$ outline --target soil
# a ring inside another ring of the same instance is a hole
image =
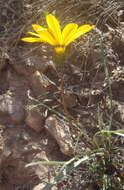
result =
[[[103,118],[107,126],[109,122],[109,117],[111,113],[111,98],[113,105],[112,109],[113,117],[112,130],[120,129],[124,129],[124,58],[123,54],[124,50],[124,6],[121,1],[117,8],[110,17],[105,12],[107,5],[103,4],[103,18],[99,9],[101,1],[95,1],[95,4],[89,1],[84,5],[82,0],[81,6],[75,2],[75,4],[64,1],[60,3],[55,3],[55,1],[36,1],[1,0],[0,5],[0,20],[1,24],[0,29],[0,190],[40,190],[46,184],[52,180],[55,174],[56,167],[50,166],[39,165],[31,167],[25,167],[26,164],[37,161],[66,161],[73,157],[76,153],[79,155],[91,148],[89,142],[98,130],[98,108],[103,113]],[[67,22],[70,16],[71,21],[81,23],[85,17],[86,22],[95,24],[98,20],[96,31],[89,34],[70,46],[67,50],[67,54],[63,65],[55,65],[52,55],[52,48],[46,45],[28,44],[24,44],[20,39],[31,28],[31,24],[41,19],[45,10],[51,11],[56,10],[56,14],[63,20],[67,15]],[[96,185],[88,186],[80,183],[81,177],[87,178],[86,173],[79,174],[67,185],[63,183],[55,187],[55,189],[72,189],[96,190]],[[83,138],[75,151],[76,138],[79,136],[80,130],[87,135],[87,139]],[[64,99],[65,109],[61,97],[61,78],[62,74],[64,83]],[[117,146],[123,147],[123,142],[121,138]],[[74,15],[73,16],[70,8],[73,4]],[[81,14],[81,7],[85,7],[82,12],[86,14]],[[87,16],[87,7],[91,12]],[[57,13],[60,6],[61,14]],[[80,127],[73,127],[78,123]],[[105,63],[108,70],[105,70]],[[68,9],[65,8],[65,2]],[[65,12],[64,18],[62,13]],[[110,92],[110,85],[111,87],[111,95]],[[124,153],[122,151],[122,158]]]

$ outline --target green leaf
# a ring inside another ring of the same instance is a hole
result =
[[[44,165],[64,165],[66,162],[52,161],[37,161],[39,162],[34,162],[30,163],[25,166],[26,167],[37,165],[41,165],[39,164]]]

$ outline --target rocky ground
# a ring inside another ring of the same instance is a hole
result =
[[[103,115],[104,124],[108,125],[110,119],[111,111],[113,116],[112,130],[123,129],[124,119],[124,58],[123,54],[124,50],[124,6],[123,1],[118,3],[112,0],[110,4],[102,4],[102,1],[81,1],[67,2],[63,0],[59,3],[47,0],[45,4],[43,1],[26,1],[8,0],[5,2],[1,0],[0,5],[1,13],[0,18],[1,22],[0,31],[0,155],[0,190],[41,190],[46,184],[52,180],[55,175],[56,166],[39,165],[26,168],[25,164],[36,161],[67,161],[75,155],[80,155],[93,148],[90,143],[95,133],[99,131],[98,124],[98,106]],[[25,44],[19,40],[26,33],[33,23],[40,20],[43,13],[46,9],[50,11],[56,10],[57,15],[66,23],[71,21],[81,23],[97,24],[96,31],[92,32],[69,47],[64,64],[60,67],[55,65],[52,56],[52,48],[45,45],[36,45]],[[82,178],[87,179],[86,172],[79,173],[72,177],[72,181],[58,184],[52,189],[72,189],[96,190],[96,186],[89,184],[81,184]],[[115,144],[120,147],[122,159],[124,155],[122,148],[124,144],[122,139],[117,138]],[[64,106],[61,97],[61,75],[63,75],[64,85]],[[86,134],[81,139],[77,145],[77,139],[81,133]],[[90,15],[87,15],[87,7],[89,10]],[[112,110],[110,109],[111,105],[112,98]],[[99,144],[102,139],[98,139]],[[61,10],[59,15],[58,9]]]

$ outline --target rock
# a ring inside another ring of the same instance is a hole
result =
[[[8,119],[8,122],[13,122],[11,123],[17,124],[23,121],[24,119],[24,109],[23,105],[21,101],[15,97],[14,96],[9,90],[6,94],[0,95],[0,119],[2,123],[7,122]],[[3,119],[7,118],[6,119],[6,120]]]
[[[0,159],[0,163],[1,165],[2,157],[2,152],[3,154],[5,144],[3,136],[3,132],[5,128],[5,126],[1,125],[0,126],[0,156],[1,154]]]
[[[34,190],[42,190],[45,186],[47,184],[43,183],[41,183],[39,184],[32,189]],[[57,190],[57,188],[55,186],[50,189],[52,190]]]
[[[44,126],[44,119],[42,115],[43,114],[38,111],[39,110],[34,109],[30,109],[32,110],[27,110],[27,114],[25,115],[27,115],[25,120],[26,124],[37,132],[39,132],[43,130]]]
[[[35,134],[33,130],[27,130],[26,126],[21,125],[16,126],[18,127],[6,127],[5,125],[5,129],[4,131],[4,126],[0,126],[0,140],[1,145],[0,150],[0,178],[1,182],[0,185],[1,185],[5,186],[7,184],[12,185],[12,190],[15,189],[33,189],[35,185],[41,183],[43,179],[46,183],[47,183],[53,179],[53,173],[55,169],[54,167],[43,165],[39,165],[30,167],[25,167],[26,164],[37,161],[47,161],[56,160],[61,159],[59,160],[64,160],[63,154],[59,151],[53,138],[50,137],[45,133],[40,134],[36,133]],[[3,175],[7,180],[4,184],[4,180]],[[11,188],[7,188],[7,190],[10,190]],[[3,188],[0,186],[0,190]]]
[[[59,146],[62,153],[66,155],[70,155],[69,156],[73,154],[73,146],[72,139],[70,131],[69,126],[67,123],[56,116],[54,115],[53,115],[48,118],[47,118],[45,123],[45,127],[49,132],[56,140]]]
[[[47,184],[43,183],[41,183],[39,184],[32,189],[34,190],[42,190],[45,186]]]
[[[26,47],[26,51],[24,48],[23,50],[18,48],[19,49],[14,49],[14,52],[11,52],[10,56],[9,54],[10,63],[16,71],[19,74],[24,75],[28,77],[37,70],[39,70],[41,72],[45,72],[52,63],[48,63],[50,62],[48,61],[46,56],[42,55],[44,56],[35,55],[31,54],[30,49],[29,51]],[[30,57],[29,55],[30,53]]]
[[[25,114],[25,109],[24,105],[26,104],[27,97],[28,83],[24,78],[23,76],[17,75],[17,74],[12,68],[8,66],[7,70],[6,71],[6,79],[5,83],[7,83],[8,88],[3,91],[5,93],[1,93],[0,98],[0,120],[4,120],[7,123],[14,124],[18,124],[24,122]],[[4,118],[4,119],[1,118],[5,117]]]
[[[56,86],[49,78],[48,80],[48,77],[44,75],[45,74],[38,72],[40,71],[36,71],[34,74],[33,73],[29,79],[30,83],[30,85],[32,89],[36,96],[37,95],[41,95],[41,93],[44,94],[48,91],[47,90],[51,91],[51,90],[53,91],[58,88]]]

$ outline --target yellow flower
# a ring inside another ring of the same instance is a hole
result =
[[[79,27],[78,26],[78,25],[74,23],[70,23],[65,26],[63,30],[62,31],[59,22],[55,16],[51,14],[50,14],[46,16],[46,20],[48,27],[49,28],[45,28],[39,25],[35,24],[32,25],[33,28],[35,32],[28,32],[28,34],[30,34],[36,37],[27,37],[20,39],[26,42],[44,42],[49,44],[55,47],[55,49],[56,53],[61,54],[62,54],[65,52],[66,46],[67,46],[72,42],[78,38],[82,35],[88,32],[96,26],[94,25],[83,25]]]

